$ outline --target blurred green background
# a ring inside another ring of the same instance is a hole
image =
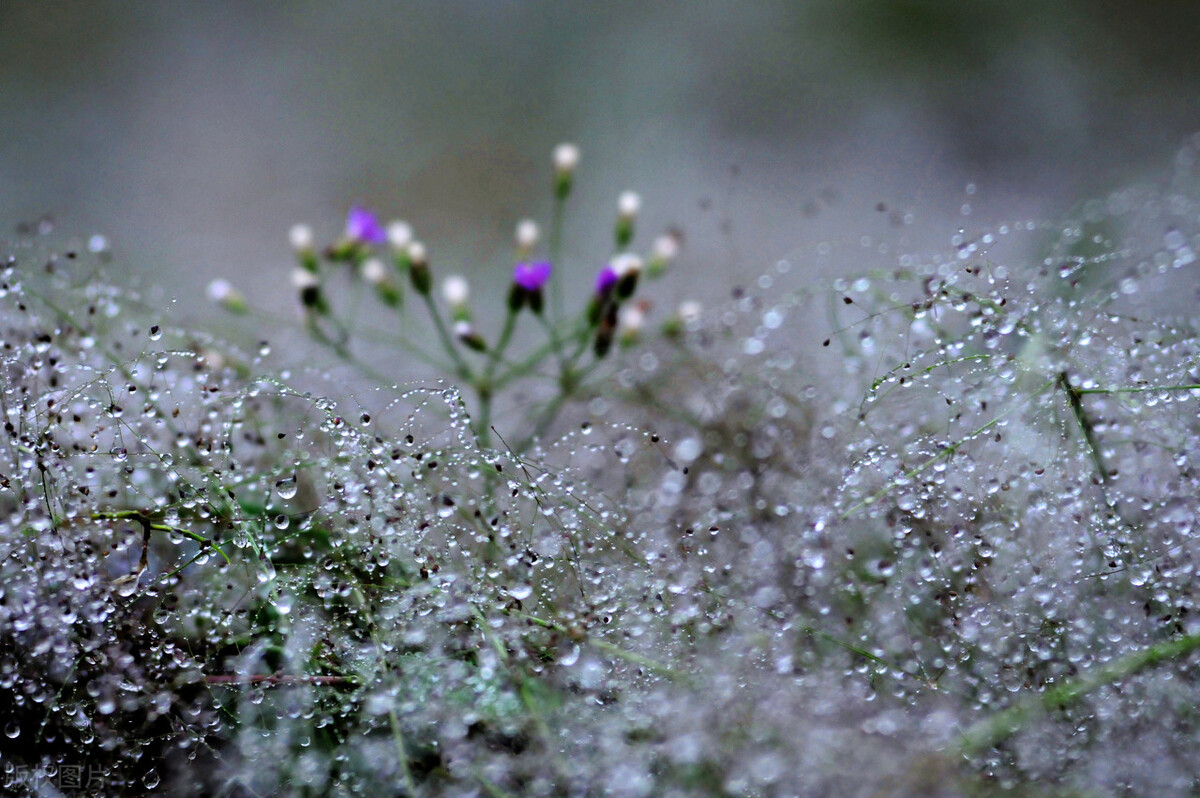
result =
[[[210,313],[196,298],[212,277],[228,277],[268,308],[289,308],[287,229],[296,221],[311,222],[323,240],[337,232],[352,201],[410,220],[429,246],[435,271],[463,271],[485,289],[507,281],[512,226],[526,214],[544,220],[549,208],[549,153],[559,140],[577,141],[584,154],[569,223],[567,280],[582,293],[607,252],[616,194],[631,187],[644,195],[641,243],[670,223],[687,233],[685,254],[661,294],[672,301],[692,293],[716,297],[789,255],[801,271],[813,244],[882,234],[913,250],[943,244],[963,220],[967,184],[974,184],[969,225],[1057,213],[1112,186],[1167,172],[1176,146],[1200,124],[1200,4],[1193,2],[934,2],[930,0],[815,0],[811,2],[444,2],[20,2],[0,1],[0,223],[6,236],[21,222],[52,216],[60,234],[109,236],[118,267],[178,298],[191,314]]]

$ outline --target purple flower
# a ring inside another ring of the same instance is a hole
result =
[[[346,225],[346,237],[358,243],[381,244],[386,241],[386,235],[375,216],[369,211],[359,206],[353,206],[349,212]]]
[[[595,290],[597,295],[607,295],[618,281],[619,276],[611,264],[608,264],[597,274],[595,282]]]
[[[549,261],[536,261],[532,262],[524,262],[516,264],[513,274],[513,279],[515,284],[526,291],[531,292],[539,291],[551,276],[552,266]]]

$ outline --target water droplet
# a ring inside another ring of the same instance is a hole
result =
[[[285,500],[289,500],[295,497],[298,492],[298,480],[296,474],[290,477],[281,479],[276,481],[275,486],[276,491],[280,498]]]

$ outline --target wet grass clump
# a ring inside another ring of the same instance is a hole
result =
[[[384,310],[398,306],[402,276],[446,334],[431,334],[447,381],[346,391],[344,383],[285,378],[263,350],[247,351],[162,319],[131,291],[104,286],[96,258],[36,236],[8,244],[0,278],[4,431],[0,438],[0,765],[7,790],[49,794],[381,795],[1182,794],[1196,789],[1197,611],[1195,596],[1200,335],[1193,315],[1200,208],[1190,147],[1165,186],[1116,192],[1061,223],[1017,223],[955,234],[943,252],[912,254],[873,241],[816,248],[812,260],[857,264],[852,276],[819,284],[802,278],[805,257],[782,262],[724,305],[669,315],[661,329],[620,314],[636,301],[598,278],[595,298],[573,320],[537,270],[516,273],[499,332],[488,338],[462,306],[411,276],[425,251],[393,246],[401,270],[369,283]],[[327,345],[331,366],[359,368],[353,324],[338,316],[327,269],[340,262],[365,272],[377,242],[359,216],[359,237],[322,251],[300,234],[302,327]],[[531,410],[516,420],[491,412],[513,384],[531,383]],[[507,350],[516,318],[546,332],[526,356]]]

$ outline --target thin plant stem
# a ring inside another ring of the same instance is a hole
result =
[[[230,674],[206,675],[203,680],[205,684],[212,686],[233,686],[254,685],[277,686],[356,686],[360,682],[353,676],[319,675],[290,675],[277,673],[275,674],[244,675]]]
[[[421,293],[422,298],[426,305],[440,341],[444,349],[450,357],[454,364],[456,374],[465,382],[473,382],[473,376],[470,367],[462,357],[449,333],[433,299],[429,293]]]
[[[1200,390],[1200,384],[1188,384],[1186,385],[1156,386],[1147,386],[1120,388],[1072,389],[1076,395],[1103,394],[1141,393],[1159,391],[1191,391]]]
[[[1109,471],[1100,452],[1093,425],[1082,404],[1080,391],[1071,385],[1066,371],[1061,371],[1058,377],[1058,384],[1066,394],[1071,411],[1076,423],[1084,437],[1088,452],[1101,482],[1107,482],[1109,478]]]
[[[400,769],[405,789],[408,795],[413,796],[418,795],[416,785],[410,768],[405,738],[394,703],[388,705],[388,717]],[[352,592],[357,602],[367,615],[370,628],[370,633],[378,658],[379,667],[386,673],[391,672],[392,668],[383,655],[384,648],[379,637],[375,619],[365,596],[360,587],[355,587]]]
[[[550,229],[548,239],[548,249],[550,261],[555,269],[560,269],[561,278],[561,259],[562,237],[566,197],[556,194],[553,205]],[[552,281],[551,289],[551,305],[555,322],[561,322],[564,317],[565,310],[562,289],[562,279]]]
[[[966,754],[976,754],[996,746],[1014,735],[1034,717],[1049,711],[1066,707],[1101,687],[1115,683],[1144,669],[1163,662],[1181,658],[1200,648],[1200,633],[1169,639],[1111,662],[1019,702],[973,725],[959,738],[958,745]]]
[[[495,345],[490,349],[482,378],[474,384],[479,404],[479,417],[476,427],[476,437],[482,446],[490,445],[492,401],[496,387],[493,381],[496,370],[502,360],[503,354],[511,341],[518,313],[508,307],[501,333]]]
[[[134,510],[122,510],[118,511],[106,511],[93,513],[92,518],[98,520],[107,520],[130,519],[136,521],[147,531],[158,531],[179,534],[214,550],[224,559],[227,564],[231,562],[229,558],[216,542],[199,534],[182,528],[155,522],[142,511]]]
[[[538,318],[542,325],[546,330],[549,338],[551,350],[553,351],[558,361],[560,373],[564,379],[569,369],[569,363],[564,353],[562,343],[557,330],[556,326],[547,319],[544,314],[537,314]]]
[[[511,364],[505,372],[497,376],[492,384],[494,389],[498,390],[503,388],[514,380],[527,375],[543,362],[547,356],[553,352],[554,348],[552,343],[547,342],[534,350],[526,357]],[[565,337],[566,341],[582,341],[586,346],[588,327],[584,324],[576,327],[570,334]],[[574,360],[577,354],[570,359]]]
[[[961,446],[976,438],[1000,422],[1015,409],[1015,405],[1011,405],[998,415],[969,433],[961,439],[949,444],[936,455],[903,474],[903,478],[908,479],[920,474],[934,464],[955,454]],[[841,513],[839,517],[843,520],[863,508],[872,505],[892,491],[899,479],[891,481],[877,492],[865,498]],[[1057,379],[1041,386],[1032,395],[1040,395],[1051,386],[1057,383]]]
[[[617,659],[621,659],[677,681],[687,681],[690,677],[685,673],[661,663],[649,657],[628,650],[603,640],[591,637],[582,637],[588,644]],[[522,612],[512,613],[534,624],[560,633],[570,637],[575,637],[579,635],[562,624]]]

